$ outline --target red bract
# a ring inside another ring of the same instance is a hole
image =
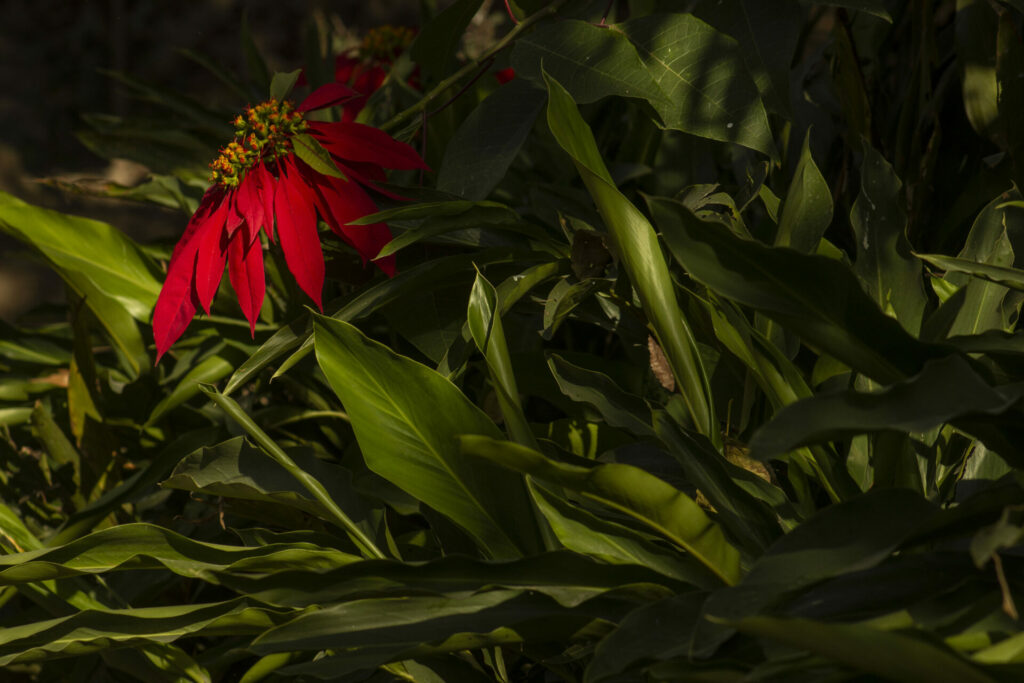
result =
[[[226,266],[242,310],[253,333],[265,292],[261,228],[271,242],[279,241],[287,265],[299,286],[321,308],[325,266],[317,228],[317,216],[366,260],[373,259],[392,237],[385,223],[351,227],[347,223],[378,210],[362,186],[393,196],[375,184],[385,179],[384,169],[411,169],[426,168],[416,151],[373,127],[350,122],[330,123],[305,120],[303,112],[332,106],[351,99],[356,93],[343,84],[331,83],[316,90],[296,108],[291,102],[270,100],[249,109],[235,120],[236,137],[211,165],[213,185],[207,190],[171,256],[166,279],[154,309],[153,326],[158,360],[181,335],[200,307],[208,314]],[[316,154],[318,146],[327,151],[344,179],[321,173],[301,159]],[[394,255],[372,261],[388,275],[395,274]]]
[[[338,55],[335,61],[335,81],[352,87],[358,94],[346,103],[342,112],[342,121],[353,121],[364,107],[372,93],[381,87],[386,79],[391,65],[409,45],[415,36],[415,31],[410,28],[385,25],[369,30],[358,49],[349,53]],[[414,72],[407,83],[418,90],[418,75]]]

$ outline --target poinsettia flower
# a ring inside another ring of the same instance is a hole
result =
[[[351,122],[328,123],[305,119],[304,113],[340,104],[356,96],[352,88],[333,82],[314,91],[297,107],[290,101],[271,100],[249,108],[235,120],[235,138],[212,164],[211,184],[171,255],[165,282],[154,308],[153,327],[158,361],[184,331],[200,307],[208,314],[225,268],[252,333],[265,295],[263,247],[259,234],[262,229],[270,242],[279,242],[289,269],[299,286],[321,310],[325,267],[317,226],[318,217],[361,255],[391,277],[395,271],[394,255],[374,259],[392,235],[384,223],[353,227],[346,224],[378,209],[362,186],[401,199],[375,184],[385,179],[384,169],[418,169],[427,167],[411,147],[395,140],[379,129]]]
[[[408,27],[384,25],[369,30],[364,37],[360,46],[355,50],[337,56],[335,60],[335,81],[352,87],[358,94],[345,103],[342,112],[342,121],[353,121],[364,107],[372,93],[382,86],[388,75],[389,68],[411,43],[416,34],[414,29]],[[419,89],[418,74],[415,70],[407,82],[415,89]]]

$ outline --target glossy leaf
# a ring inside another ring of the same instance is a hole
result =
[[[636,467],[620,464],[599,465],[590,468],[553,461],[537,452],[510,442],[503,442],[484,436],[461,436],[460,441],[463,452],[485,458],[508,468],[575,491],[588,498],[630,516],[690,553],[725,583],[731,585],[739,579],[739,553],[726,540],[721,530],[692,499],[663,481]]]
[[[364,458],[372,470],[451,519],[473,537],[487,555],[496,558],[515,557],[538,548],[539,536],[533,521],[533,514],[522,480],[489,464],[462,456],[455,435],[470,432],[498,437],[496,426],[451,383],[433,371],[406,358],[369,339],[347,323],[320,316],[315,319],[315,344],[318,362],[349,415]]]
[[[643,63],[633,44],[622,33],[578,20],[568,20],[563,22],[541,26],[517,42],[512,54],[512,63],[518,78],[528,79],[543,87],[546,80],[541,76],[544,70],[560,83],[568,84],[572,99],[581,104],[590,103],[611,95],[643,99],[667,107],[671,102]]]
[[[667,100],[651,102],[666,127],[717,140],[737,143],[777,158],[766,114],[757,89],[747,70],[737,43],[694,16],[686,14],[654,15],[630,20],[612,29],[622,32],[636,47],[654,81],[667,96]]]

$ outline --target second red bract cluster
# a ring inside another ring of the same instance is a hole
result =
[[[307,120],[303,113],[340,104],[359,95],[354,90],[337,82],[318,88],[298,105],[273,99],[248,109],[235,122],[235,138],[212,164],[212,181],[171,256],[167,276],[154,310],[153,325],[158,360],[184,331],[200,307],[208,314],[226,265],[230,281],[252,332],[265,296],[263,249],[259,236],[261,229],[271,242],[279,241],[287,266],[301,289],[321,308],[325,266],[317,226],[318,217],[366,260],[372,261],[389,276],[395,273],[394,256],[374,259],[392,235],[384,223],[351,227],[348,223],[378,210],[363,187],[400,199],[377,184],[385,179],[384,169],[418,169],[426,166],[415,150],[378,129],[353,122],[323,122]],[[324,150],[330,157],[330,163],[323,159]],[[330,168],[331,161],[343,177]]]

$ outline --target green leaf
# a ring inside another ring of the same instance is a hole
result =
[[[312,474],[298,465],[293,458],[268,436],[234,400],[218,392],[210,385],[200,385],[201,390],[235,422],[242,427],[273,461],[284,469],[307,490],[330,516],[332,522],[345,531],[354,544],[365,556],[379,558],[384,556],[360,526],[353,521],[348,512],[341,507],[330,494],[322,482]]]
[[[568,362],[556,354],[551,354],[548,359],[548,366],[562,393],[573,401],[586,403],[596,409],[609,425],[626,430],[640,437],[649,437],[655,434],[650,422],[650,407],[639,397],[624,391],[607,375],[580,367]]]
[[[856,238],[856,256],[854,271],[883,311],[892,314],[913,336],[919,332],[927,300],[923,285],[921,264],[913,258],[906,234],[907,219],[906,202],[901,183],[890,164],[864,140],[860,192],[853,206],[850,219]]]
[[[538,448],[536,439],[524,414],[505,336],[496,289],[478,270],[470,296],[467,314],[467,324],[477,348],[484,356],[491,383],[496,392],[499,406],[510,436],[520,444],[534,448]]]
[[[270,88],[269,93],[270,97],[275,99],[279,102],[286,100],[289,96],[303,70],[302,69],[289,72],[278,72],[274,74],[270,82]]]
[[[500,216],[510,221],[518,220],[518,214],[510,207],[499,202],[480,200],[475,201],[461,200],[448,200],[450,201],[420,202],[399,206],[362,217],[352,221],[347,225],[368,225],[381,222],[422,220],[466,215],[476,209],[487,211],[493,211],[495,217]]]
[[[706,439],[686,433],[663,413],[656,415],[655,424],[658,435],[682,467],[688,482],[696,486],[715,509],[719,523],[752,555],[761,554],[782,532],[776,516],[785,513],[792,518],[792,511],[787,511],[788,501],[781,490],[752,473],[732,463],[716,451]],[[774,510],[777,505],[779,513]]]
[[[522,480],[491,465],[462,457],[455,439],[456,434],[471,433],[500,436],[496,426],[451,383],[428,368],[396,354],[363,336],[355,327],[337,320],[319,316],[314,319],[316,357],[330,384],[348,413],[367,467],[451,519],[475,539],[486,554],[497,559],[513,557],[539,549],[539,534]]]
[[[450,284],[466,280],[474,265],[501,262],[526,262],[541,255],[507,248],[496,248],[489,250],[438,258],[399,272],[395,277],[384,280],[354,294],[331,316],[340,320],[355,320],[367,316],[399,298],[415,293],[441,288],[444,283]],[[227,383],[224,394],[230,394],[254,378],[267,366],[288,353],[293,353],[291,360],[296,360],[312,350],[310,321],[304,316],[282,327],[236,370]],[[544,260],[551,258],[545,255]]]
[[[97,289],[107,297],[114,299],[137,320],[147,323],[162,284],[152,275],[155,269],[151,261],[131,239],[111,226],[94,220],[72,216],[22,203],[9,203],[0,198],[0,229],[36,249],[62,274],[79,274],[89,279]]]
[[[753,78],[766,105],[775,112],[790,118],[790,67],[799,37],[803,15],[798,4],[792,0],[707,0],[696,7],[695,12],[700,18],[736,40],[749,72]]]
[[[701,615],[701,606],[707,594],[700,592],[688,592],[640,607],[628,614],[615,631],[596,645],[593,658],[584,674],[583,683],[596,683],[608,679],[614,679],[620,674],[637,670],[633,666],[688,654],[692,632]]]
[[[241,436],[214,446],[200,449],[183,459],[161,486],[216,496],[271,503],[295,508],[329,522],[334,522],[333,512],[327,508],[289,473],[287,469],[247,443]],[[321,460],[310,453],[292,449],[290,456],[300,468],[321,483],[328,494],[368,536],[373,537],[375,532],[364,503],[354,489],[349,472]]]
[[[517,79],[522,78],[543,85],[542,69],[560,83],[569,84],[572,99],[581,104],[590,103],[611,95],[644,99],[668,107],[669,101],[639,57],[636,49],[622,33],[578,20],[567,20],[542,25],[518,40],[513,51],[511,62],[516,71]]]
[[[267,574],[281,571],[317,568],[323,570],[342,566],[360,560],[355,556],[305,543],[273,544],[256,547],[244,547],[200,542],[158,526],[147,524],[124,524],[96,532],[65,545],[0,556],[0,584],[9,585],[115,571],[147,569],[165,569],[179,575],[220,584],[219,575],[232,573],[247,576],[257,573]]]
[[[328,151],[314,138],[308,134],[303,133],[291,136],[294,151],[298,157],[315,171],[324,175],[344,180],[348,180],[338,168]]]
[[[880,382],[893,382],[917,373],[927,359],[948,355],[944,348],[920,342],[912,337],[893,319],[883,314],[865,293],[854,276],[842,263],[826,257],[802,254],[786,248],[773,248],[736,237],[725,226],[700,220],[676,201],[652,197],[648,203],[672,254],[694,278],[727,297],[758,309],[787,328],[801,335],[807,343]]]
[[[520,150],[545,102],[545,93],[524,79],[516,79],[499,88],[480,103],[462,123],[447,145],[438,174],[437,189],[471,199],[482,199],[488,196],[505,175]]]
[[[778,156],[772,138],[766,113],[755,84],[748,73],[737,42],[690,14],[656,14],[631,20],[613,27],[632,41],[657,85],[667,95],[667,100],[649,100],[667,127],[711,139],[737,143],[761,152],[776,160]]]
[[[137,647],[175,641],[181,637],[203,635],[239,635],[256,634],[288,619],[289,613],[251,605],[244,597],[226,602],[175,606],[100,610],[92,609],[84,610],[70,616],[7,627],[0,631],[0,667],[17,663],[45,661],[54,657],[78,656],[115,647]]]
[[[237,362],[228,359],[237,356],[237,352],[229,347],[224,347],[214,354],[209,355],[190,368],[171,390],[164,395],[154,408],[144,426],[151,426],[174,409],[200,393],[200,385],[216,383],[232,372]]]
[[[482,4],[482,0],[456,0],[423,26],[409,50],[412,60],[421,66],[427,77],[438,79],[445,76],[459,46],[460,40],[468,25]]]
[[[516,590],[491,590],[467,596],[418,596],[395,598],[372,598],[353,601],[308,612],[277,628],[271,629],[254,640],[249,649],[259,654],[288,651],[329,649],[339,651],[347,650],[356,657],[363,650],[385,646],[397,647],[398,652],[428,643],[437,643],[458,633],[471,633],[475,635],[470,642],[502,627],[514,627],[524,622],[549,619],[558,622],[557,616],[570,615],[570,611],[543,595],[531,595]],[[457,649],[476,648],[480,645],[461,644]],[[345,657],[336,657],[334,661],[344,663]],[[513,642],[521,641],[524,636],[520,635]]]
[[[815,163],[810,150],[811,129],[805,137],[795,172],[785,197],[775,239],[775,246],[788,246],[804,253],[816,253],[819,242],[832,221],[833,213],[833,203],[830,189]]]
[[[937,683],[996,683],[994,679],[972,664],[945,648],[907,634],[883,631],[859,624],[831,624],[802,619],[765,617],[748,617],[732,624],[743,633],[778,641],[842,663],[849,667],[882,677],[887,680],[914,683],[925,681]]]
[[[1024,270],[955,257],[946,256],[941,254],[916,254],[917,257],[947,271],[967,273],[972,276],[1016,290],[1024,291]],[[993,246],[1000,244],[997,240]]]
[[[933,336],[976,335],[991,330],[1011,330],[1013,325],[1012,317],[1009,313],[1024,296],[1008,290],[1024,288],[1024,277],[1020,277],[1019,287],[1007,287],[990,280],[1007,274],[998,270],[985,272],[982,264],[998,268],[1013,268],[1015,257],[1013,243],[1018,235],[1024,234],[1024,212],[1006,204],[1007,193],[1002,193],[984,207],[975,219],[963,248],[955,259],[941,254],[915,256],[947,271],[942,280],[963,289],[962,300],[952,296],[948,301],[959,304],[947,330],[934,329],[930,319],[929,330]],[[1009,194],[1011,201],[1020,194],[1014,189]],[[1024,272],[1016,271],[1013,276],[1024,276]],[[941,310],[934,317],[939,318]]]
[[[460,441],[463,452],[485,458],[509,468],[575,491],[588,498],[634,518],[690,553],[729,586],[736,583],[740,578],[739,553],[725,538],[720,527],[708,518],[694,501],[670,485],[639,468],[618,463],[601,465],[590,468],[553,461],[533,450],[510,442],[503,442],[484,436],[461,436]]]
[[[654,229],[641,212],[616,188],[599,153],[594,137],[568,92],[555,79],[545,76],[549,92],[547,115],[549,127],[558,143],[572,158],[606,226],[631,282],[636,289],[645,313],[668,360],[690,414],[699,431],[716,441],[721,437],[715,418],[709,383],[694,337],[676,299],[674,287]]]
[[[614,565],[635,565],[645,567],[677,580],[687,582],[709,590],[716,588],[720,585],[719,579],[701,565],[686,556],[666,550],[629,527],[602,519],[574,504],[532,480],[529,485],[533,498],[559,541],[568,549]]]
[[[965,359],[956,354],[927,362],[918,375],[877,392],[867,393],[852,390],[815,396],[790,405],[778,412],[775,417],[756,432],[750,446],[758,458],[763,459],[785,453],[799,446],[844,438],[862,433],[887,430],[907,432],[925,432],[934,427],[963,416],[1002,414],[1024,396],[1024,386],[992,387],[977,374]]]
[[[563,550],[544,553],[506,562],[475,559],[461,555],[449,555],[420,562],[400,562],[392,560],[367,560],[330,568],[307,567],[266,574],[224,574],[219,577],[225,586],[268,604],[295,607],[332,604],[362,598],[371,590],[380,596],[445,596],[468,595],[496,588],[532,590],[547,595],[564,607],[574,607],[604,593],[629,587],[655,592],[685,588],[684,583],[645,566],[600,562],[578,554]],[[669,556],[669,551],[661,550],[662,555]]]

